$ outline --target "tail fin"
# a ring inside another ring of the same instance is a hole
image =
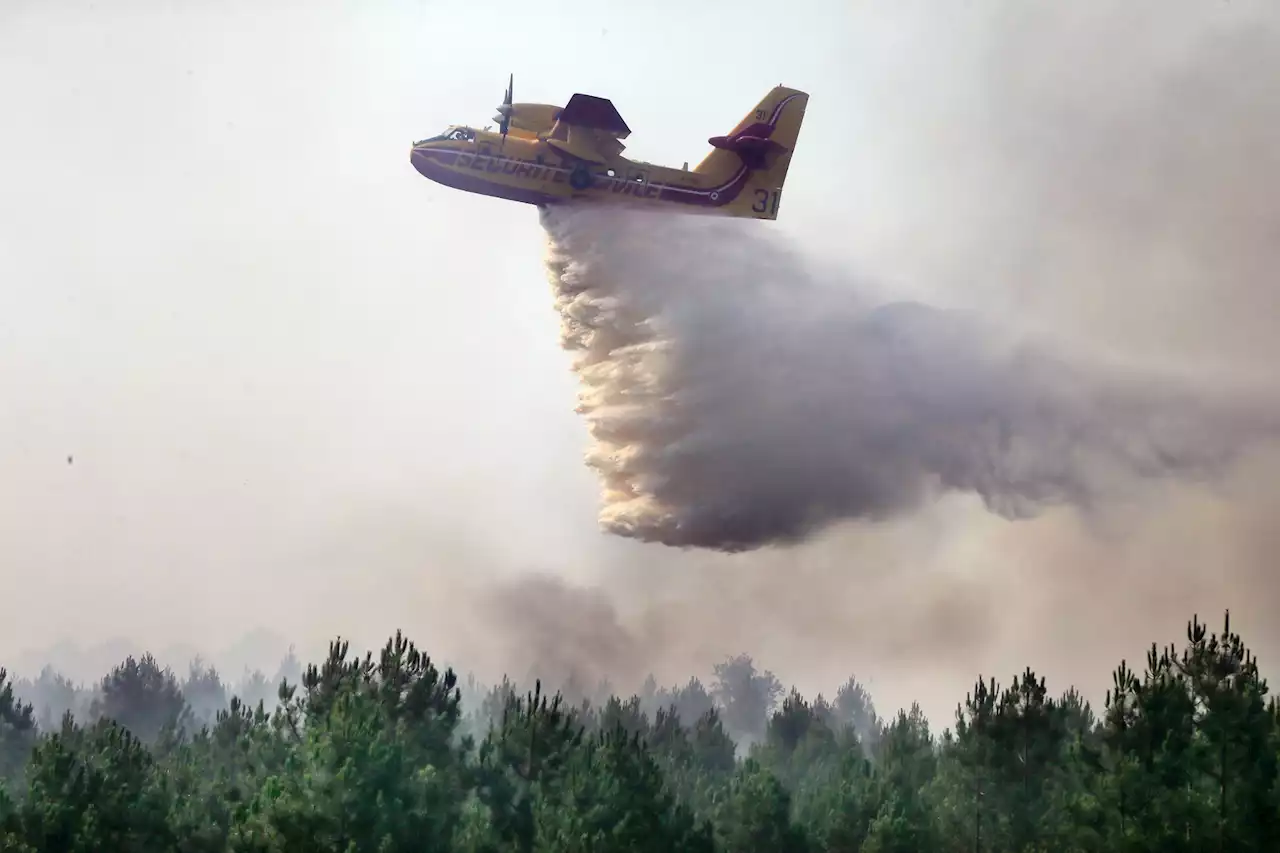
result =
[[[744,166],[751,170],[745,188],[729,206],[736,214],[757,218],[776,219],[780,196],[800,130],[808,100],[806,93],[779,85],[769,92],[753,111],[745,116],[728,135],[710,139],[713,150],[693,171],[713,183],[728,180]]]

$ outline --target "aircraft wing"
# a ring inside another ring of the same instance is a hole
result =
[[[592,129],[623,140],[632,132],[610,100],[594,96],[577,93],[572,96],[566,105],[560,112],[558,120],[567,125]]]

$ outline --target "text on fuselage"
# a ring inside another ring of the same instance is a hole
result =
[[[550,166],[534,161],[497,155],[484,155],[460,153],[455,161],[457,167],[486,172],[562,184],[567,182],[567,171],[564,167]],[[613,193],[644,198],[657,198],[662,190],[660,186],[622,178],[592,175],[592,188],[603,188],[607,184]]]

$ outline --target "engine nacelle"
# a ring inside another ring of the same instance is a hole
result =
[[[509,106],[510,127],[526,131],[535,134],[547,133],[553,126],[561,108],[555,105],[524,103],[517,103]],[[508,108],[500,109],[499,116],[494,120],[501,121],[501,112]]]

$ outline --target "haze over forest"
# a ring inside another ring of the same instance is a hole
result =
[[[1057,694],[1072,684],[1098,702],[1119,658],[1138,659],[1155,638],[1178,639],[1191,612],[1231,618],[1264,663],[1280,657],[1275,522],[1280,454],[1253,444],[1220,481],[1154,480],[1116,500],[1003,519],[971,494],[948,494],[889,520],[843,522],[801,544],[730,555],[626,541],[598,530],[599,483],[581,461],[588,442],[542,263],[546,238],[534,211],[425,184],[407,163],[408,144],[454,122],[483,123],[514,68],[517,100],[560,101],[576,90],[610,96],[634,129],[630,153],[664,163],[694,159],[777,81],[812,93],[777,233],[812,264],[864,281],[883,299],[967,311],[1116,363],[1227,385],[1275,390],[1280,161],[1280,13],[1273,4],[1066,4],[808,3],[770,21],[771,45],[745,70],[696,48],[720,13],[658,7],[646,18],[593,5],[480,32],[474,12],[427,3],[249,5],[245,0],[180,10],[73,0],[0,7],[0,93],[11,120],[0,141],[0,663],[30,678],[47,662],[76,680],[96,680],[129,653],[150,649],[181,673],[198,652],[234,681],[246,665],[272,673],[291,644],[309,661],[338,633],[370,648],[401,627],[435,657],[493,681],[531,668],[637,688],[648,673],[676,685],[743,651],[810,697],[859,676],[883,714],[917,701],[941,729],[978,673],[1006,678],[1031,664]],[[671,59],[640,75],[618,45],[663,43]]]

